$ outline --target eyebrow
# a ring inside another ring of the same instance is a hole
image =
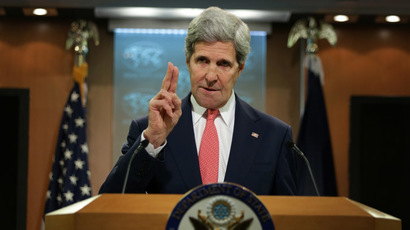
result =
[[[194,55],[194,60],[205,59],[209,60],[210,58],[204,55],[200,55],[196,57]],[[220,62],[226,62],[230,64],[231,65],[233,65],[233,62],[227,59],[223,58],[222,59],[218,59],[217,62],[217,63]]]
[[[203,55],[201,55],[196,57],[194,56],[195,61],[196,60],[201,59],[206,58],[204,59],[209,59],[209,58]]]

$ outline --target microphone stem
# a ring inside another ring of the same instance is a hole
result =
[[[128,179],[130,169],[131,165],[132,162],[134,158],[141,150],[147,146],[149,142],[148,140],[145,140],[141,142],[137,148],[133,153],[131,157],[129,163],[128,161],[128,165],[126,173],[124,180],[122,191],[121,193],[124,194],[125,192]]]
[[[315,179],[314,181],[314,177],[311,169],[310,164],[308,160],[303,153],[302,155],[301,155],[304,160],[306,163],[310,176],[312,179],[312,180],[317,197],[318,196],[320,196],[320,195]]]
[[[315,191],[317,196],[320,196],[320,194],[315,180],[312,172],[310,164],[308,160],[304,154],[296,145],[296,144],[290,141],[288,143],[288,147],[295,151],[295,152],[303,158],[305,162],[309,172],[311,180],[312,180]]]
[[[126,174],[123,185],[122,192],[120,193],[124,194],[125,192],[128,179],[130,169],[131,165],[131,163],[133,160],[137,152],[137,151],[133,153],[130,159],[130,161],[127,168]]]

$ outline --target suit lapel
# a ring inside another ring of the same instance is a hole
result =
[[[236,106],[234,130],[230,154],[225,177],[225,182],[233,182],[241,184],[246,180],[246,174],[251,166],[250,162],[253,162],[254,157],[261,142],[261,137],[259,137],[260,129],[255,122],[260,118],[249,107],[248,105],[236,96]]]
[[[194,134],[193,129],[192,116],[192,112],[190,100],[190,94],[182,100],[182,115],[179,120],[178,123],[168,137],[168,142],[166,152],[163,154],[167,154],[171,157],[167,160],[173,160],[178,169],[180,174],[188,189],[190,189],[199,185],[202,184],[196,147]]]

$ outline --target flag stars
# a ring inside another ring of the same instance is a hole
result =
[[[73,202],[74,200],[73,201],[74,194],[69,190],[65,193],[64,194],[64,195],[66,202]]]
[[[88,154],[88,147],[87,143],[85,143],[81,145],[81,149],[82,153]]]
[[[65,153],[64,151],[64,156],[65,160],[67,160],[71,159],[71,155],[72,157],[73,152],[68,149],[66,149]]]
[[[84,166],[85,162],[80,160],[81,159],[77,159],[74,163],[75,164],[75,168],[78,169],[83,169],[83,164]]]
[[[78,136],[73,133],[69,134],[68,136],[70,143],[76,143]]]
[[[71,116],[73,112],[73,111],[69,105],[67,105],[64,110],[67,114],[70,118]]]
[[[67,123],[66,123],[62,125],[62,129],[66,131],[67,131],[69,127]],[[63,142],[65,143],[64,140]]]
[[[76,127],[84,127],[85,120],[80,117],[76,119],[75,118],[75,123]]]
[[[72,102],[76,102],[80,96],[78,93],[74,92],[71,94],[71,100]]]
[[[52,170],[48,175],[49,179],[49,187],[46,191],[46,203],[44,212],[45,214],[55,210],[85,199],[92,195],[92,190],[90,184],[90,175],[87,158],[89,153],[86,137],[85,129],[87,124],[87,120],[84,114],[84,107],[81,106],[82,98],[77,84],[68,97],[68,102],[63,108],[63,113],[55,154],[53,157],[53,165]]]
[[[78,178],[74,176],[70,176],[69,179],[72,185],[76,186],[77,184]]]
[[[59,193],[56,198],[57,202],[60,204],[61,204],[63,200],[62,199],[61,195]]]
[[[91,189],[87,184],[85,185],[81,187],[80,187],[82,195],[85,196],[90,196],[91,194]]]

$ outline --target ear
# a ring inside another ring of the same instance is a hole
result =
[[[187,54],[185,51],[185,57],[186,63],[188,66],[190,61]]]
[[[186,64],[189,71],[190,68],[190,63],[188,58],[186,55]]]
[[[245,61],[243,61],[243,62],[239,64],[239,72],[242,72],[244,68],[245,64]]]

